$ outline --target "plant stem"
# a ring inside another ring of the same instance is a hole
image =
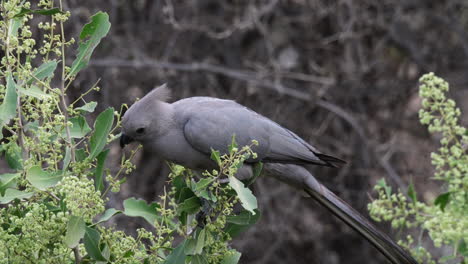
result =
[[[63,113],[65,119],[64,121],[64,125],[66,129],[67,140],[67,144],[70,148],[71,158],[72,163],[76,160],[75,157],[75,149],[72,140],[68,123],[69,118],[67,108],[67,104],[65,94],[65,69],[66,65],[65,54],[65,36],[64,32],[63,21],[60,21],[61,38],[62,60],[62,74],[60,83],[61,95],[61,105]],[[62,0],[59,1],[59,5],[60,11],[64,12],[63,11]]]
[[[76,264],[80,264],[81,262],[81,255],[80,257],[78,246],[77,246],[73,248],[73,250],[75,258],[75,262]]]

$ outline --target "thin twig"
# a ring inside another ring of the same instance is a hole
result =
[[[81,263],[81,255],[80,257],[78,246],[77,246],[73,248],[73,250],[75,258],[75,263],[77,264]]]
[[[67,144],[70,148],[71,159],[74,163],[75,159],[75,150],[73,144],[71,136],[70,128],[68,124],[69,116],[68,117],[67,103],[65,95],[66,90],[65,87],[66,74],[65,73],[66,62],[65,57],[65,35],[64,30],[63,21],[60,21],[61,38],[62,46],[61,44],[62,51],[61,49],[62,55],[62,69],[60,85],[61,95],[61,105],[64,117],[64,125],[66,130],[67,140]],[[62,0],[60,0],[59,5],[60,11],[63,11]]]
[[[258,7],[251,5],[247,8],[246,12],[246,18],[242,19],[236,18],[231,26],[219,32],[217,32],[204,25],[192,22],[188,23],[179,21],[175,18],[174,4],[173,6],[172,0],[166,0],[163,8],[163,12],[166,16],[165,18],[166,22],[170,24],[174,29],[182,31],[193,31],[200,32],[206,35],[211,38],[216,39],[224,39],[230,37],[234,32],[244,30],[253,27],[256,21],[268,14],[274,10],[279,0],[273,0],[262,6]]]
[[[277,90],[288,89],[282,85],[263,79],[263,75],[252,71],[237,70],[227,67],[200,62],[184,63],[175,63],[163,61],[151,60],[133,60],[111,59],[96,59],[90,62],[90,65],[96,67],[120,67],[141,68],[146,67],[167,69],[190,72],[197,72],[202,71],[219,74],[236,79],[251,82],[262,87],[269,88],[273,88]],[[300,80],[325,85],[330,85],[334,83],[334,79],[329,78],[309,75],[302,73],[283,72],[282,75],[288,78]],[[310,100],[310,95],[302,92],[288,91],[288,95],[299,99],[306,100]],[[292,90],[290,87],[288,90]]]

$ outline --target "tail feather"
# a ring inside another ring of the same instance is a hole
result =
[[[329,155],[318,153],[314,153],[319,159],[325,162],[327,166],[332,167],[340,167],[337,164],[344,164],[347,162],[345,161],[340,159]],[[336,164],[334,163],[338,163]]]
[[[383,254],[385,255],[392,264],[419,264],[409,253],[404,250],[385,234],[372,225],[367,219],[356,211],[349,205],[343,201],[319,182],[308,170],[301,166],[292,164],[270,163],[264,163],[264,173],[269,176],[273,177],[298,189],[303,189],[312,197],[364,237],[372,244]],[[335,158],[329,161],[335,161]],[[328,159],[326,156],[324,159]]]
[[[337,196],[321,184],[314,184],[311,186],[309,185],[305,190],[308,194],[328,209],[335,215],[366,238],[371,243],[383,254],[387,257],[390,262],[394,264],[418,264],[418,262],[410,255],[385,234],[372,225],[370,222]]]

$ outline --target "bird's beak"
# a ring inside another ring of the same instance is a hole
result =
[[[124,146],[134,141],[134,139],[124,134],[122,134],[120,138],[120,144],[121,148],[122,148],[126,147]]]

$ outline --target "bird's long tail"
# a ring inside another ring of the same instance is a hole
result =
[[[349,205],[317,181],[314,176],[301,166],[293,165],[283,165],[277,164],[266,168],[267,172],[272,176],[297,188],[302,188],[312,197],[364,237],[372,244],[394,264],[418,264],[418,262],[407,252],[398,245],[389,237],[374,226],[368,220]]]

